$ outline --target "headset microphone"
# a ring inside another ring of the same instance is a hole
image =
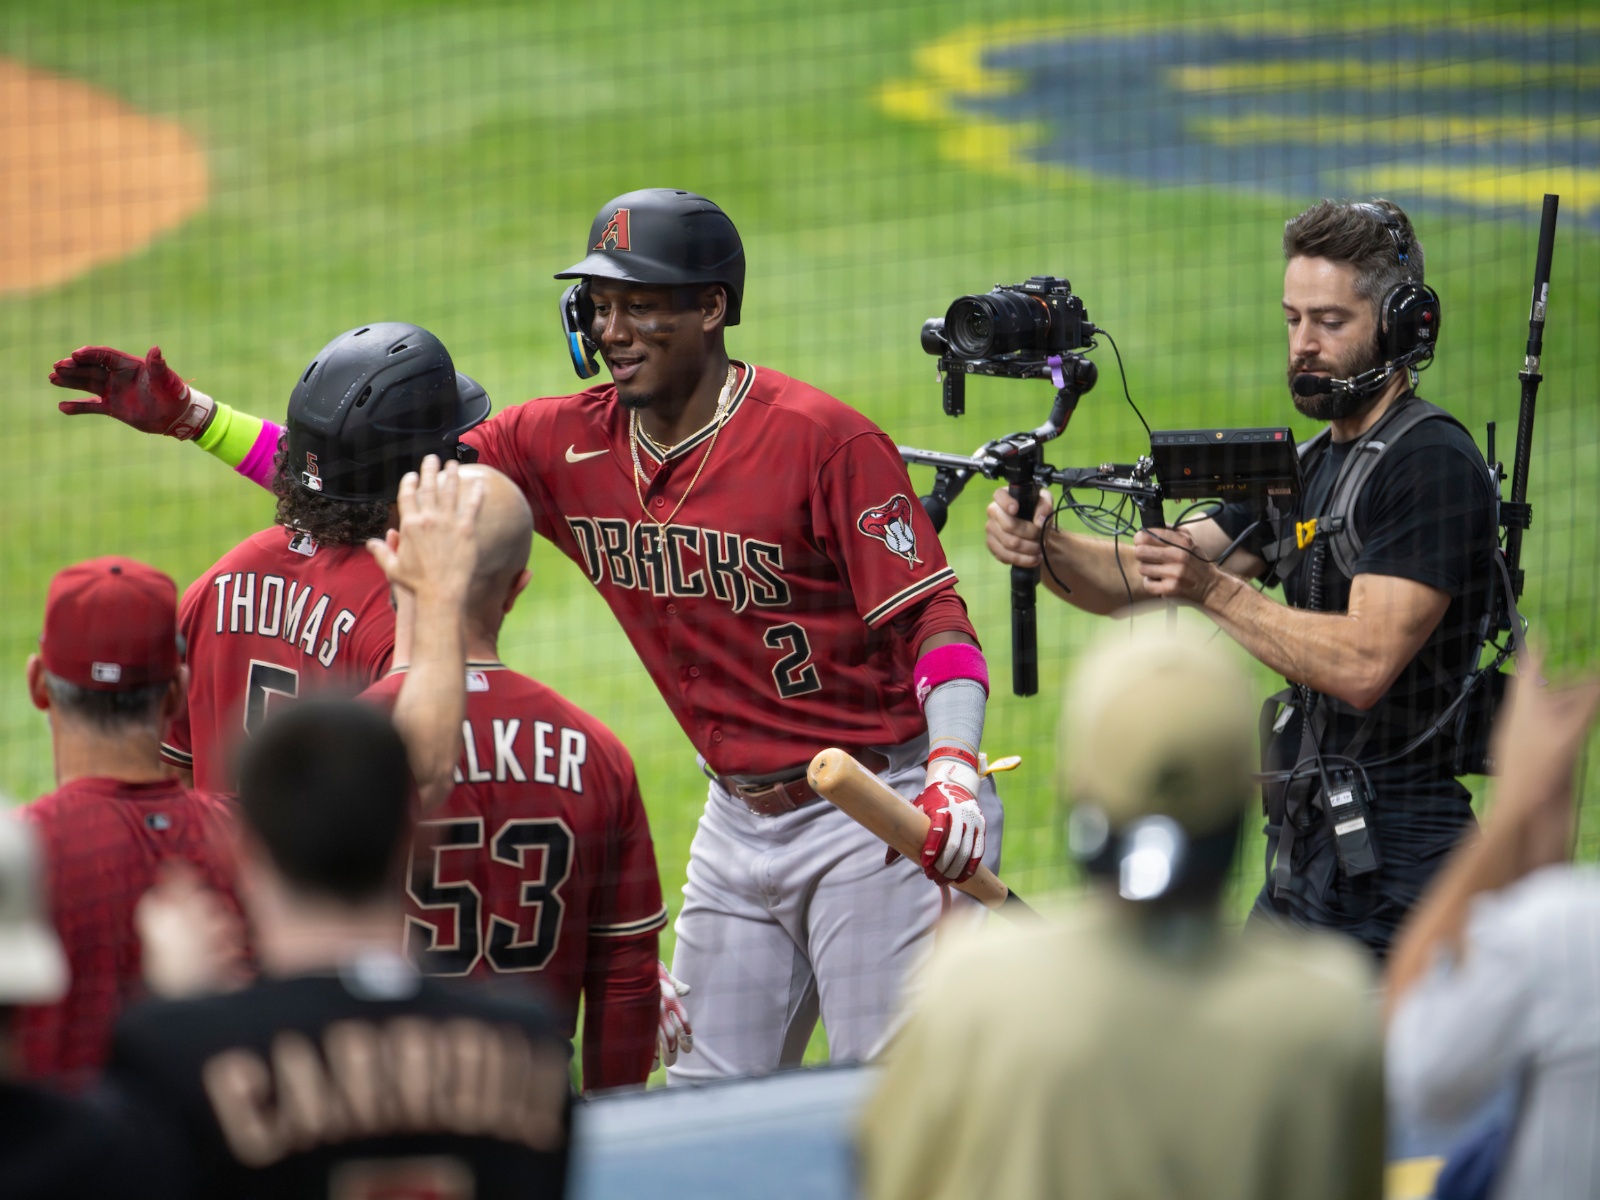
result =
[[[1337,394],[1368,398],[1374,395],[1385,386],[1395,371],[1409,365],[1409,361],[1403,360],[1364,372],[1349,378],[1330,378],[1307,374],[1295,375],[1290,387],[1296,396],[1307,397],[1323,394]]]

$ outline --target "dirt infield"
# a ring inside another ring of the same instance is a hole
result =
[[[209,188],[205,155],[192,135],[175,123],[142,115],[104,90],[0,58],[0,294],[16,294],[60,284],[93,267],[137,251],[202,208]]]

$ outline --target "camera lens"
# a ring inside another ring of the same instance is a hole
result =
[[[1002,291],[988,294],[962,297],[949,306],[945,323],[945,333],[953,348],[966,358],[988,358],[1022,351],[1038,354],[1048,352],[1051,310],[1044,301],[1036,297]]]

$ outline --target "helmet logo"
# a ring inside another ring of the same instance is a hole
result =
[[[323,482],[320,476],[317,454],[307,451],[306,456],[306,465],[300,479],[301,484],[312,491],[320,492],[323,490]]]
[[[618,208],[604,228],[592,249],[601,250],[630,251],[629,219],[631,211],[627,208]]]

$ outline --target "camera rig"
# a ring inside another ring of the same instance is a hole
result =
[[[1058,468],[1043,461],[1042,446],[1063,430],[1049,422],[1033,431],[1011,434],[988,443],[970,456],[899,446],[903,462],[934,467],[935,481],[930,493],[919,498],[937,530],[943,528],[950,505],[974,476],[1004,481],[1022,513],[1032,513],[1041,487],[1059,486],[1065,494],[1077,489],[1092,489],[1131,500],[1143,529],[1166,529],[1163,504],[1168,499],[1220,499],[1253,503],[1265,512],[1269,504],[1286,508],[1301,491],[1295,442],[1286,428],[1153,431],[1151,453],[1130,464],[1105,463],[1097,466]],[[1036,610],[1038,568],[1011,567],[1013,694],[1030,697],[1038,692]],[[1059,388],[1055,409],[1063,404]]]
[[[1056,388],[1049,419],[1033,430],[1009,434],[989,442],[969,456],[900,446],[904,462],[935,468],[933,489],[920,499],[937,531],[943,528],[951,505],[974,476],[1005,481],[1022,514],[1032,513],[1041,488],[1056,485],[1066,494],[1086,487],[1130,500],[1144,530],[1165,529],[1164,500],[1215,498],[1252,502],[1261,506],[1291,502],[1300,490],[1298,456],[1288,428],[1159,431],[1151,433],[1151,452],[1131,464],[1106,463],[1097,466],[1058,468],[1043,461],[1043,446],[1063,433],[1082,395],[1093,387],[1098,375],[1095,363],[1068,351],[1038,364],[940,358],[947,414],[960,416],[964,409],[964,374],[981,374],[1015,378],[1049,378]],[[1011,567],[1013,693],[1030,697],[1038,692],[1036,601],[1038,568]]]
[[[966,376],[974,374],[1017,379],[1050,379],[1056,392],[1048,419],[1037,428],[991,440],[969,456],[899,446],[903,462],[935,468],[934,487],[920,499],[936,530],[943,529],[951,505],[974,475],[1005,482],[1022,515],[1033,513],[1040,487],[1059,485],[1064,502],[1073,489],[1091,488],[1132,501],[1144,530],[1165,529],[1163,501],[1217,499],[1253,503],[1263,516],[1287,511],[1301,492],[1298,449],[1288,428],[1151,431],[1151,452],[1134,463],[1059,469],[1043,461],[1043,446],[1063,433],[1080,399],[1098,380],[1097,366],[1076,351],[1096,348],[1095,334],[1110,334],[1089,322],[1083,304],[1063,278],[1035,277],[1021,285],[999,285],[988,294],[960,297],[943,318],[925,321],[921,338],[924,351],[937,357],[946,415],[964,415]],[[1489,728],[1505,686],[1499,669],[1520,649],[1525,623],[1517,607],[1525,582],[1520,550],[1532,516],[1527,487],[1559,197],[1544,195],[1531,301],[1509,501],[1500,492],[1508,473],[1496,459],[1495,426],[1490,422],[1486,457],[1500,535],[1495,546],[1490,601],[1478,632],[1479,651],[1492,650],[1491,660],[1470,673],[1460,693],[1425,731],[1390,758],[1399,759],[1453,723],[1457,746],[1456,775],[1492,771],[1488,754]],[[1038,693],[1035,601],[1038,570],[1011,567],[1013,692],[1023,697]],[[1100,532],[1124,534],[1132,528],[1121,522]],[[1089,505],[1067,504],[1088,522]]]

